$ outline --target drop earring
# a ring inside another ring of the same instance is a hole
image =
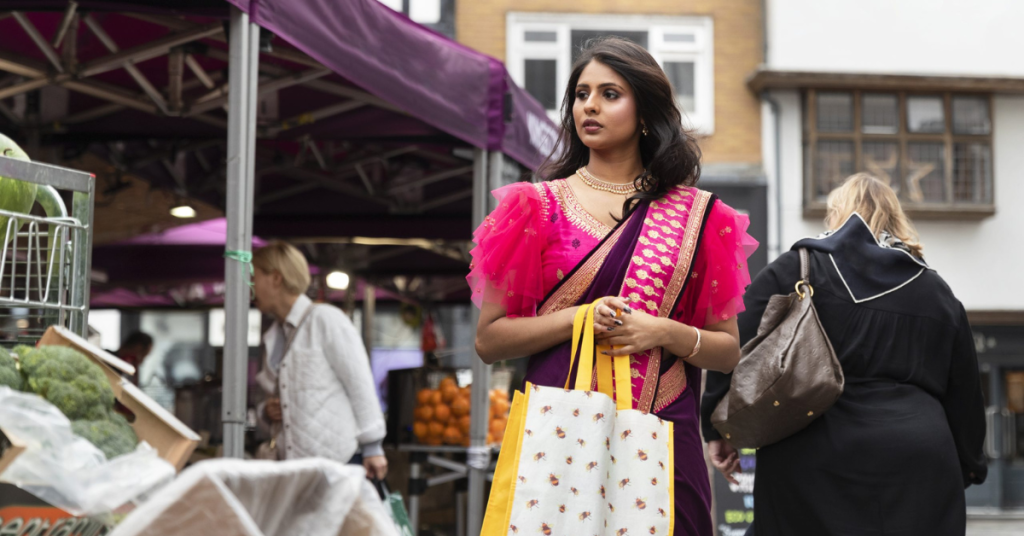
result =
[[[649,131],[645,124],[642,123],[642,135],[646,137],[649,133]]]

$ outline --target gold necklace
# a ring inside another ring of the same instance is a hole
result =
[[[577,173],[583,183],[596,190],[603,191],[620,195],[630,195],[638,191],[633,182],[626,184],[619,184],[606,182],[598,179],[591,175],[585,165],[577,170]]]

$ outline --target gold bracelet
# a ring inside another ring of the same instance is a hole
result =
[[[696,334],[697,339],[693,349],[691,353],[687,356],[682,359],[684,360],[688,360],[692,358],[698,354],[701,348],[701,332],[699,328],[694,327]]]

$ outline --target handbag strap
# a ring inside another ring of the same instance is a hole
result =
[[[795,290],[801,300],[805,297],[805,292],[800,289],[805,286],[813,298],[814,290],[809,278],[810,272],[809,251],[805,248],[799,248],[800,268],[800,279],[795,286]]]
[[[316,304],[310,304],[310,305],[303,314],[295,328],[286,340],[286,342],[282,354],[282,361],[290,349],[290,347],[301,328],[312,311],[316,306]]]
[[[312,311],[316,306],[316,304],[311,304],[302,315],[298,323],[293,331],[286,339],[284,347],[281,354],[281,361],[279,364],[283,362],[288,353],[293,342],[299,331]],[[280,377],[278,372],[277,379],[277,383],[280,384]],[[274,391],[279,393],[279,387]],[[269,353],[267,358],[269,362]]]

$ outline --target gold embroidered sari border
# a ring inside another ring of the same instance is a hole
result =
[[[692,270],[692,263],[697,251],[697,245],[705,215],[709,209],[712,194],[699,190],[690,210],[684,242],[684,249],[680,256],[658,315],[670,314]],[[676,400],[687,386],[686,362],[678,356],[675,362],[660,378],[653,403],[652,412],[658,412]]]
[[[710,193],[698,190],[689,210],[676,262],[672,269],[671,276],[658,308],[658,317],[669,318],[682,288],[689,274],[696,252],[696,248],[707,203],[711,196]],[[655,404],[656,397],[664,390],[662,385],[664,381],[659,375],[663,349],[658,348],[650,355],[647,371],[638,406],[642,411],[650,411]]]
[[[682,358],[677,358],[676,362],[662,375],[659,384],[657,391],[657,395],[654,401],[652,412],[655,413],[663,409],[673,402],[680,396],[687,385],[686,368],[686,363]]]
[[[679,257],[658,312],[660,317],[665,318],[669,317],[683,288],[692,266],[692,262],[696,254],[697,245],[702,227],[704,216],[707,210],[707,206],[712,194],[705,191],[699,191],[691,206],[689,215],[687,219],[686,228]]]

